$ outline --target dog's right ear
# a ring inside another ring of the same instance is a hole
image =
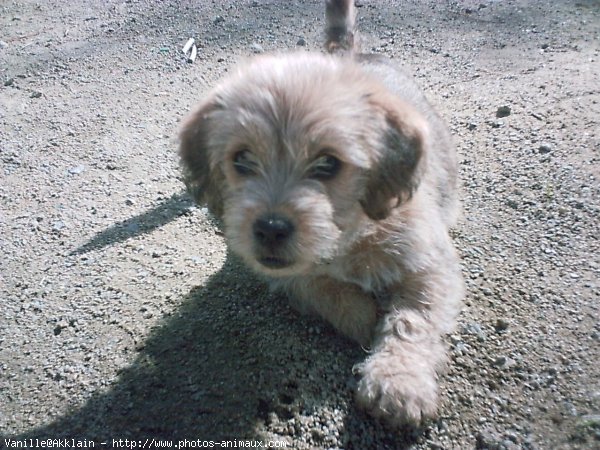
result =
[[[224,177],[218,166],[212,167],[210,155],[210,128],[211,116],[220,106],[212,99],[203,103],[184,120],[180,133],[180,141],[179,152],[183,173],[184,181],[189,192],[196,201],[201,204],[206,203],[209,208],[214,215],[221,218],[223,212],[222,185]]]
[[[396,207],[410,199],[420,183],[424,168],[424,155],[429,132],[425,119],[416,111],[406,104],[390,95],[386,97],[380,94],[370,97],[370,101],[375,110],[380,112],[384,119],[380,131],[379,156],[370,171],[365,190],[365,197],[360,201],[364,211],[372,220],[381,220],[387,218]]]

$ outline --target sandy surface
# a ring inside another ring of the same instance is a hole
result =
[[[599,181],[600,1],[496,0],[464,1],[359,1],[360,26],[366,49],[392,57],[410,70],[452,128],[460,157],[464,218],[454,234],[462,259],[469,294],[457,330],[449,339],[453,363],[444,379],[441,418],[419,430],[389,431],[354,408],[352,367],[365,353],[318,320],[299,316],[228,254],[221,233],[204,208],[194,206],[183,190],[176,154],[178,121],[235,62],[255,52],[301,48],[320,51],[324,11],[320,1],[93,1],[15,0],[0,5],[0,449],[17,439],[73,438],[111,447],[162,441],[243,439],[286,442],[289,448],[397,449],[591,449],[600,447]],[[196,63],[188,64],[180,50],[190,36],[200,45]]]

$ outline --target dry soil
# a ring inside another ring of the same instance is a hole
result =
[[[146,439],[203,441],[233,439],[286,441],[290,448],[397,449],[597,449],[600,445],[599,197],[600,2],[596,0],[358,1],[364,49],[389,56],[410,70],[452,129],[460,157],[464,217],[454,233],[469,291],[456,332],[448,337],[453,365],[442,380],[443,402],[439,419],[419,429],[389,430],[354,408],[352,367],[365,353],[318,320],[299,316],[227,253],[221,232],[203,207],[194,206],[183,190],[176,153],[178,122],[236,61],[261,51],[321,50],[324,9],[321,1],[14,0],[0,2],[0,448],[27,438],[69,438],[92,441],[107,448],[126,443],[149,448]],[[191,65],[180,51],[190,36],[198,43],[198,59]]]

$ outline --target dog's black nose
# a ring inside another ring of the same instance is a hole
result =
[[[257,219],[255,223],[254,222],[253,230],[255,238],[261,245],[269,247],[277,246],[287,240],[294,230],[294,226],[291,221],[281,216],[275,215],[270,215]]]

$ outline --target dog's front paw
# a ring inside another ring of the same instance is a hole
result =
[[[362,376],[358,384],[356,395],[357,404],[376,418],[381,418],[393,427],[410,424],[418,424],[426,419],[435,417],[438,404],[438,389],[435,372],[422,361],[413,361],[414,365],[410,365],[411,361],[391,355],[384,356],[380,354],[374,354],[362,364],[355,367]]]

